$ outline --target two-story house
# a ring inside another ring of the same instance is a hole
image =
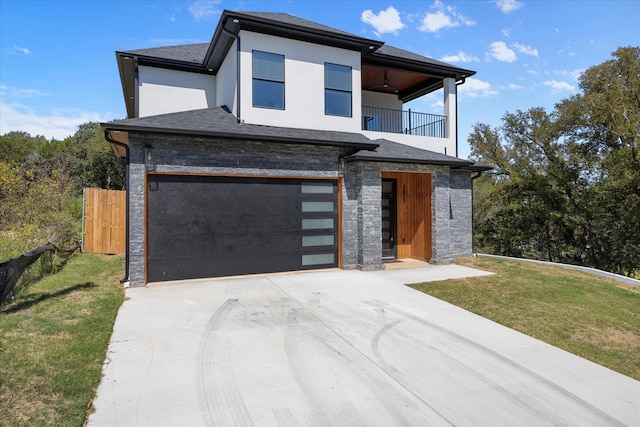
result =
[[[414,258],[441,264],[472,253],[471,178],[485,168],[457,157],[457,86],[474,72],[286,14],[224,11],[210,43],[115,52],[129,119],[101,124],[116,154],[127,159],[128,220],[127,276],[134,287],[148,282],[333,267],[381,270],[387,260]],[[402,110],[405,103],[442,88],[445,101],[442,116]]]

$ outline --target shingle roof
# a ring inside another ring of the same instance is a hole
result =
[[[381,56],[407,60],[435,66],[445,68],[457,69],[459,68],[450,64],[427,57],[386,44],[375,51],[372,55],[375,56]],[[476,74],[473,71],[467,70],[471,74]]]
[[[375,151],[361,151],[351,156],[347,157],[348,161],[362,160],[366,161],[410,163],[467,167],[472,166],[474,162],[423,149],[418,148],[383,139],[377,139],[372,142],[379,144]]]
[[[492,169],[474,162],[382,139],[372,140],[359,133],[290,128],[238,123],[234,116],[221,107],[194,110],[101,123],[103,130],[199,136],[286,143],[338,146],[361,150],[345,159],[349,161],[366,161],[442,165],[469,170],[482,171]]]
[[[210,108],[172,113],[101,123],[103,130],[115,130],[133,132],[146,132],[242,139],[276,142],[285,142],[306,144],[342,146],[366,150],[375,148],[378,144],[358,133],[290,128],[239,123],[234,116],[221,107]]]
[[[339,35],[357,38],[363,38],[357,35],[330,27],[285,13],[261,12],[239,12],[243,15],[247,15],[263,19],[279,22],[286,25],[293,25],[319,31],[335,33],[337,35]]]
[[[198,44],[193,44],[173,46],[149,48],[133,50],[122,52],[131,55],[145,56],[155,58],[172,60],[198,64],[202,64],[209,45],[209,43],[200,43]]]
[[[210,43],[193,44],[159,47],[123,51],[121,53],[175,61],[180,61],[192,64],[203,64]],[[310,30],[326,32],[341,36],[366,40],[357,35],[284,13],[260,12],[238,12],[234,15],[248,16],[264,20],[268,20],[288,26],[295,26]],[[429,65],[434,65],[445,67],[456,68],[455,66],[395,47],[378,42],[380,47],[374,51],[374,56],[381,56],[419,62]]]

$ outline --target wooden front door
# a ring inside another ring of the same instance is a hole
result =
[[[395,206],[396,210],[395,247],[397,258],[413,258],[426,261],[430,260],[432,255],[431,228],[431,174],[425,173],[397,172],[382,172],[383,188],[385,180],[395,180]]]

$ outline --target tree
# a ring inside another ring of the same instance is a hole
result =
[[[474,160],[494,166],[494,172],[476,181],[475,234],[478,248],[490,252],[586,265],[620,273],[640,271],[640,121],[640,48],[619,48],[613,55],[614,59],[588,69],[579,80],[583,93],[561,101],[550,114],[538,107],[525,112],[505,113],[501,127],[495,129],[483,124],[476,124],[469,139]]]
[[[82,187],[98,187],[110,189],[122,189],[124,185],[125,170],[123,161],[115,156],[106,140],[98,123],[90,122],[79,126],[75,134],[63,140],[48,140],[41,136],[33,137],[25,132],[11,132],[0,136],[0,239],[3,245],[0,255],[9,253],[13,255],[30,250],[47,241],[62,245],[70,243],[80,238],[80,219]]]
[[[67,164],[77,182],[78,188],[89,187],[96,187],[108,189],[123,189],[125,176],[123,160],[115,156],[104,136],[99,123],[95,122],[88,122],[79,126],[75,134],[64,140]]]
[[[22,163],[27,161],[31,155],[37,151],[40,146],[47,143],[47,139],[41,136],[32,137],[28,132],[13,131],[0,136],[0,161],[11,163]]]

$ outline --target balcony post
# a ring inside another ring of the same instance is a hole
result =
[[[443,83],[444,85],[444,114],[447,118],[445,132],[445,137],[455,140],[456,153],[454,154],[457,155],[457,111],[457,86],[454,78],[445,78]],[[455,153],[447,153],[452,155]]]

